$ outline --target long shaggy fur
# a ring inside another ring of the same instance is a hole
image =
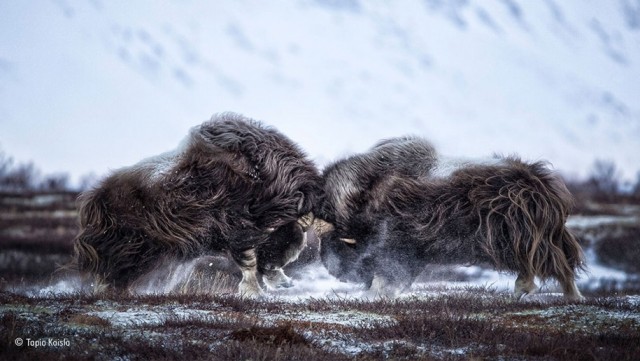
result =
[[[323,219],[331,224],[342,232],[348,232],[358,227],[358,224],[371,218],[371,213],[377,210],[395,178],[418,179],[426,177],[435,165],[436,151],[430,143],[422,138],[409,136],[384,140],[375,145],[368,153],[355,155],[327,166],[323,173],[323,202],[319,203],[316,211],[323,215]],[[343,236],[349,237],[349,233]]]
[[[150,268],[159,256],[168,254],[183,258],[193,257],[213,251],[228,250],[243,272],[243,280],[239,286],[240,293],[259,294],[261,290],[255,279],[256,270],[265,273],[276,285],[286,285],[289,281],[281,271],[281,267],[295,257],[304,243],[302,218],[312,210],[320,189],[320,177],[315,167],[294,143],[276,130],[235,114],[223,114],[194,128],[178,150],[152,158],[114,172],[93,189],[81,195],[79,208],[81,231],[74,241],[76,266],[83,272],[87,272],[115,286],[124,287]]]
[[[427,263],[490,263],[497,269],[517,273],[515,291],[518,296],[536,291],[535,277],[557,279],[563,287],[566,296],[575,300],[582,297],[575,285],[576,272],[583,267],[583,254],[578,242],[565,226],[572,203],[572,197],[562,181],[542,163],[526,163],[515,157],[499,158],[479,163],[459,162],[457,168],[444,173],[436,152],[423,159],[425,165],[418,174],[409,175],[397,171],[397,164],[386,171],[376,173],[382,175],[350,184],[354,189],[368,183],[372,189],[384,189],[371,198],[367,198],[367,191],[361,188],[362,198],[351,201],[349,222],[341,222],[342,218],[329,213],[335,206],[322,204],[316,216],[334,223],[335,229],[323,234],[321,252],[324,264],[332,274],[345,280],[364,282],[382,292],[390,292],[408,287]],[[326,182],[346,172],[353,177],[362,173],[352,164],[367,167],[372,164],[366,161],[379,151],[374,147],[370,153],[348,159],[328,168],[325,174],[325,193],[334,192],[336,181]],[[423,140],[413,139],[419,149],[423,149]]]

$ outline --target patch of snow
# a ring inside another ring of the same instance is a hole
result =
[[[131,291],[136,294],[142,295],[159,294],[166,294],[178,291],[180,286],[185,284],[191,278],[194,273],[195,268],[198,264],[199,260],[197,258],[186,262],[169,262],[165,265],[145,275],[137,282]]]
[[[283,288],[270,291],[269,295],[278,299],[292,302],[303,301],[312,298],[356,297],[364,292],[361,284],[345,283],[340,281],[329,273],[325,267],[318,263],[309,266],[300,271],[294,279],[294,286],[290,288]]]
[[[56,194],[45,194],[41,195],[37,195],[31,198],[15,197],[5,197],[2,202],[8,205],[24,205],[32,207],[38,207],[47,206],[52,204],[56,202],[64,201],[64,196]]]
[[[80,292],[82,289],[82,284],[80,279],[76,277],[69,277],[56,282],[56,283],[43,288],[37,289],[26,290],[25,294],[30,297],[38,297],[59,296],[72,294]]]
[[[339,312],[304,312],[292,314],[277,314],[271,315],[270,319],[273,321],[277,321],[293,319],[298,321],[320,323],[337,324],[356,328],[361,327],[368,327],[374,322],[381,324],[387,324],[391,325],[396,323],[396,321],[393,317],[369,312],[355,311],[343,311]]]
[[[89,312],[88,315],[95,316],[108,321],[114,326],[123,327],[129,326],[156,325],[161,324],[166,318],[160,313],[155,311],[140,309],[131,309],[126,311],[101,311]]]
[[[482,287],[499,291],[503,291],[512,290],[515,280],[515,275],[486,268],[474,265],[472,266],[465,266],[462,265],[453,267],[455,272],[464,274],[470,279],[467,281],[461,281],[455,282],[444,280],[436,282],[418,283],[414,283],[411,289],[419,289],[425,287],[426,285],[433,286],[437,286],[456,289],[460,289],[472,287]]]
[[[630,296],[626,296],[626,299],[631,305],[636,306],[640,306],[640,295],[628,295]]]
[[[577,229],[583,229],[596,228],[602,226],[622,224],[636,224],[640,223],[640,219],[636,217],[632,216],[613,216],[607,215],[605,216],[570,216],[566,223],[567,227]]]
[[[108,321],[114,326],[118,327],[139,326],[152,326],[159,325],[169,319],[175,318],[182,319],[206,320],[209,319],[213,320],[220,317],[220,313],[212,311],[184,308],[185,307],[167,308],[156,308],[141,307],[137,308],[131,308],[125,311],[110,310],[106,311],[93,311],[86,314],[98,317]]]
[[[612,327],[611,323],[606,321],[616,320],[615,324],[620,325],[620,321],[629,321],[640,325],[640,314],[634,313],[624,310],[603,310],[596,306],[572,305],[566,306],[552,307],[544,309],[536,309],[509,313],[512,315],[535,315],[553,322],[559,317],[571,315],[577,318],[581,314],[585,314],[589,315],[589,321],[597,323],[590,326],[597,327],[601,324],[606,327]],[[581,322],[572,322],[571,326],[578,330],[589,326],[585,325],[579,324]]]
[[[459,157],[439,156],[435,167],[430,171],[430,175],[435,178],[447,178],[459,169],[473,165],[486,166],[492,166],[504,163],[502,159],[498,158],[467,158]]]
[[[632,276],[625,272],[604,266],[598,263],[596,254],[592,248],[585,249],[585,257],[588,267],[586,272],[578,275],[576,282],[580,288],[598,288],[601,284],[613,281],[624,281],[629,280]]]
[[[326,332],[322,331],[318,332],[310,331],[306,331],[302,333],[306,339],[310,340],[315,344],[325,349],[332,351],[336,351],[347,355],[354,356],[366,351],[372,351],[373,349],[372,343],[357,341],[351,338],[347,339],[341,335],[337,335],[332,332]]]
[[[152,184],[162,180],[177,164],[181,156],[192,143],[192,135],[196,130],[197,127],[193,127],[190,132],[190,134],[181,141],[176,149],[162,153],[158,155],[147,157],[130,168],[144,170],[146,174],[150,175],[148,179],[149,183]]]

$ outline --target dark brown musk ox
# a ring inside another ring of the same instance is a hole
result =
[[[114,171],[94,188],[82,194],[79,199],[80,232],[74,241],[75,255],[74,264],[82,273],[92,275],[100,284],[125,288],[137,278],[154,267],[156,261],[169,255],[178,259],[193,258],[209,253],[228,251],[243,273],[237,292],[243,295],[254,296],[264,294],[257,278],[262,275],[266,284],[273,287],[290,286],[292,281],[282,272],[282,267],[296,258],[305,243],[305,233],[312,220],[312,208],[319,195],[321,178],[317,169],[296,144],[275,129],[236,114],[224,113],[193,128],[177,150],[144,160],[137,164]]]
[[[561,179],[542,162],[528,163],[514,157],[499,157],[478,161],[447,159],[440,156],[426,140],[414,136],[383,141],[366,153],[352,156],[329,166],[323,172],[325,197],[316,207],[317,223],[323,224],[321,235],[321,259],[329,272],[341,280],[365,283],[373,292],[389,296],[408,288],[426,264],[467,264],[488,263],[498,270],[516,273],[515,293],[517,297],[536,292],[535,276],[543,279],[554,278],[561,284],[566,298],[575,300],[583,298],[575,284],[576,272],[584,267],[583,255],[580,245],[565,225],[572,203],[572,197]]]

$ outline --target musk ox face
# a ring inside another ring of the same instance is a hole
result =
[[[93,189],[81,195],[79,208],[81,230],[74,242],[76,263],[79,269],[116,286],[126,286],[152,265],[159,255],[173,254],[177,257],[194,257],[210,251],[227,250],[242,270],[243,278],[239,286],[239,293],[258,296],[262,291],[256,280],[256,273],[261,270],[271,285],[286,286],[291,282],[280,269],[297,255],[296,250],[304,245],[305,217],[313,208],[320,192],[320,177],[315,167],[292,141],[274,129],[235,114],[223,114],[192,129],[189,135],[176,151],[160,155],[114,172]]]
[[[363,283],[370,288],[374,273],[371,262],[372,258],[368,256],[370,252],[365,242],[358,242],[352,238],[341,238],[339,231],[333,230],[322,234],[321,239],[320,257],[322,262],[330,273],[343,282]],[[368,239],[366,236],[359,239]]]
[[[351,190],[345,197],[325,197],[315,215],[334,224],[334,228],[322,235],[321,252],[323,263],[336,278],[366,283],[376,292],[391,294],[409,287],[426,263],[490,263],[497,269],[517,273],[515,292],[518,297],[536,290],[535,277],[557,279],[562,286],[566,297],[577,300],[582,297],[575,285],[575,272],[583,267],[583,256],[580,246],[564,225],[573,201],[571,196],[561,180],[542,163],[527,163],[515,158],[497,158],[481,161],[461,160],[446,164],[432,151],[419,172],[408,173],[395,163],[386,170],[361,171],[362,167],[378,167],[369,159],[376,159],[378,150],[374,147],[369,153],[349,158],[328,167],[324,175],[325,194],[340,194],[338,187]],[[387,142],[411,149],[410,142]],[[358,175],[369,178],[359,180]],[[414,142],[425,143],[414,138]]]

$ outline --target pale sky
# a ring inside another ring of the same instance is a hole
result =
[[[271,3],[259,1],[209,2],[167,2],[160,8],[151,1],[0,1],[0,149],[20,161],[32,161],[46,173],[69,172],[75,179],[89,172],[101,174],[175,148],[190,128],[218,112],[233,111],[267,122],[295,140],[321,165],[353,152],[363,151],[382,138],[415,133],[431,139],[443,154],[472,157],[517,153],[530,160],[546,159],[566,175],[584,176],[595,158],[612,159],[630,180],[640,168],[640,32],[633,20],[640,15],[613,2],[579,1],[514,2],[516,9],[500,1],[470,1],[465,5],[417,1],[387,3],[349,1],[336,8],[330,1],[306,0]]]

